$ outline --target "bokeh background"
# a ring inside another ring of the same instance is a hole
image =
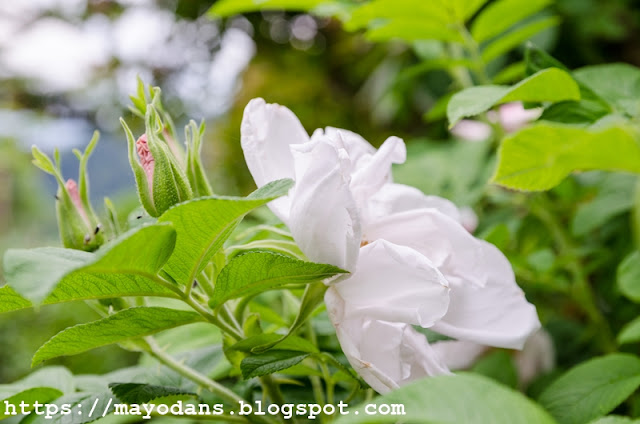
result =
[[[129,95],[135,92],[136,76],[163,89],[164,101],[179,127],[191,119],[207,121],[204,160],[216,193],[244,196],[254,188],[241,154],[239,129],[243,106],[256,96],[291,107],[309,131],[318,127],[331,126],[352,129],[377,146],[390,134],[402,136],[410,146],[410,162],[399,171],[399,178],[431,193],[445,195],[462,206],[472,206],[482,217],[484,185],[491,170],[491,162],[482,159],[484,146],[452,142],[444,120],[427,114],[452,83],[445,71],[406,73],[433,46],[401,43],[372,44],[360,33],[346,33],[337,20],[296,13],[264,12],[218,21],[206,17],[211,1],[191,0],[33,0],[0,2],[0,248],[58,245],[54,206],[55,182],[30,164],[30,147],[35,144],[50,155],[57,146],[61,152],[65,178],[77,178],[77,162],[70,150],[86,146],[94,129],[100,130],[101,140],[90,162],[91,193],[94,207],[102,212],[103,196],[110,196],[124,218],[136,205],[133,176],[128,164],[125,138],[117,119],[122,115],[139,134],[143,124],[128,111]],[[640,66],[640,11],[632,0],[558,0],[548,11],[561,17],[561,25],[538,34],[533,41],[572,68],[592,64],[620,61]],[[93,318],[93,312],[81,303],[0,315],[0,383],[7,383],[29,372],[30,357],[37,348],[60,329]],[[110,347],[58,361],[77,373],[102,373],[136,361],[135,355]],[[524,261],[518,270],[519,276],[538,272],[544,251],[537,261]],[[497,67],[522,59],[521,49],[499,59]],[[496,214],[488,217],[488,224],[501,218]],[[576,352],[564,351],[568,358]]]

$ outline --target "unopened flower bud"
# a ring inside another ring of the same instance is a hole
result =
[[[81,198],[77,183],[72,179],[68,179],[64,185],[58,190],[56,207],[59,231],[62,242],[65,247],[79,250],[90,251],[96,250],[104,241],[103,233],[97,219],[93,213],[87,210]]]
[[[34,158],[34,164],[44,171],[54,176],[58,183],[58,191],[56,195],[56,210],[59,230],[62,243],[67,248],[88,251],[94,251],[104,243],[104,232],[100,223],[90,204],[87,171],[87,165],[88,159],[98,140],[98,133],[95,132],[84,153],[74,150],[74,152],[80,161],[79,172],[79,183],[72,179],[64,180],[61,174],[59,152],[55,151],[55,163],[46,155],[34,146],[32,150]]]
[[[149,149],[146,134],[143,134],[136,142],[136,150],[142,167],[145,173],[147,181],[147,187],[151,197],[153,194],[153,185],[154,167],[155,165],[153,157]]]

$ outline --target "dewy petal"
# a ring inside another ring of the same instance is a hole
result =
[[[506,348],[521,349],[529,336],[541,327],[535,307],[526,300],[523,292],[517,284],[511,267],[505,256],[494,246],[489,243],[479,240],[483,247],[485,263],[481,266],[488,275],[488,281],[484,287],[479,287],[460,281],[450,283],[451,288],[449,309],[444,317],[433,326],[433,330],[457,339],[471,341],[481,344]]]
[[[329,316],[336,329],[336,333],[343,351],[353,368],[377,393],[386,393],[402,385],[422,377],[449,374],[449,371],[432,350],[425,337],[407,324],[381,321],[362,316],[345,318],[345,301],[340,296],[334,286],[330,286],[325,296]]]
[[[363,230],[363,239],[368,240],[384,239],[396,244],[410,247],[420,252],[432,262],[443,274],[449,283],[457,281],[481,287],[485,285],[488,279],[488,272],[484,255],[484,245],[468,233],[466,229],[455,220],[433,208],[426,209],[416,209],[389,215],[370,223]]]
[[[383,186],[369,201],[370,215],[372,219],[379,219],[392,214],[416,209],[433,208],[459,222],[462,222],[461,218],[461,214],[457,207],[449,200],[436,196],[423,194],[420,190],[410,186],[394,183],[390,183]]]
[[[383,321],[398,322],[429,327],[446,314],[449,301],[447,282],[444,277],[430,261],[418,252],[408,247],[395,245],[385,240],[378,240],[361,248],[356,269],[348,279],[335,283],[334,287],[339,296],[345,301],[345,318],[360,315]]]
[[[331,264],[350,271],[354,269],[357,261],[361,237],[360,223],[356,206],[349,187],[349,175],[346,169],[348,159],[327,142],[312,142],[299,147],[300,149],[292,148],[296,158],[296,169],[299,162],[307,164],[306,169],[298,171],[303,175],[296,175],[296,190],[291,203],[291,213],[288,225],[296,241],[301,249],[312,261]]]
[[[247,164],[257,186],[260,187],[274,180],[285,178],[294,178],[294,164],[289,145],[309,142],[309,137],[298,119],[288,108],[275,104],[267,104],[262,98],[257,98],[250,101],[245,109],[241,126],[241,142]],[[270,202],[269,206],[276,215],[286,222],[289,214],[290,199],[286,196]]]

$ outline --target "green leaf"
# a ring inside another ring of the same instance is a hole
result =
[[[554,67],[569,72],[571,71],[563,64],[552,56],[547,53],[530,42],[528,42],[525,51],[526,75],[532,75],[544,69]]]
[[[130,231],[119,238],[103,253],[99,254],[98,259],[90,264],[75,270],[64,276],[48,297],[44,300],[43,304],[49,304],[86,299],[96,299],[129,296],[146,296],[177,297],[176,292],[162,285],[157,274],[172,253],[176,239],[176,233],[170,224],[157,224],[143,227]]]
[[[394,38],[400,38],[408,41],[419,40],[436,40],[463,43],[465,39],[455,24],[462,24],[487,0],[476,0],[472,1],[460,0],[433,0],[429,1],[417,0],[405,0],[400,2],[393,0],[375,0],[364,4],[352,11],[350,19],[345,24],[345,29],[352,31],[362,28],[369,28],[367,34],[368,38],[378,41],[385,41]]]
[[[626,256],[617,268],[617,283],[620,290],[626,297],[635,302],[640,302],[640,251],[636,250]]]
[[[307,262],[272,252],[264,251],[260,252],[249,252],[235,257],[224,267],[218,277],[210,304],[211,308],[216,308],[228,300],[241,297],[255,295],[264,291],[276,289],[291,285],[304,284],[323,280],[346,271],[331,265]]]
[[[49,366],[40,368],[19,381],[9,384],[0,384],[0,399],[10,397],[20,392],[34,388],[47,387],[55,389],[63,393],[71,393],[75,391],[74,377],[69,370],[61,366]]]
[[[31,307],[32,303],[28,300],[16,293],[14,289],[7,285],[0,287],[0,313],[4,313],[27,308]]]
[[[383,26],[369,30],[367,33],[367,38],[372,41],[380,42],[398,38],[406,41],[429,40],[435,40],[462,43],[464,40],[459,32],[454,29],[436,22],[426,22],[421,18],[409,18],[395,20]]]
[[[53,175],[57,177],[59,176],[56,168],[50,158],[40,150],[34,145],[32,146],[33,164],[46,173]]]
[[[46,414],[37,416],[34,413],[21,423],[26,424],[83,424],[95,421],[113,412],[114,406],[117,402],[113,397],[109,391],[104,392],[84,392],[68,394],[49,404],[55,405],[60,412],[63,406],[68,405],[73,413],[65,415],[60,413],[54,415],[50,418],[46,418]]]
[[[156,274],[166,261],[173,250],[176,234],[171,225],[163,224],[143,227],[130,231],[117,239],[94,255],[74,250],[53,248],[26,250],[9,250],[5,256],[5,266],[7,266],[7,279],[13,287],[20,287],[37,296],[35,300],[39,299],[43,293],[51,292],[41,303],[50,304],[79,300],[109,298],[125,296],[151,296],[176,297],[175,292],[159,284]],[[89,260],[89,265],[81,266]]]
[[[452,97],[447,107],[447,114],[451,127],[462,118],[477,115],[486,111],[495,105],[513,101],[536,102],[555,102],[567,100],[576,100],[580,98],[579,86],[568,73],[556,68],[550,68],[541,71],[523,80],[519,83],[511,87],[495,85],[480,86],[468,88],[459,92]]]
[[[208,262],[221,247],[243,217],[252,210],[286,194],[293,184],[292,180],[278,180],[264,186],[245,198],[223,197],[206,197],[186,202],[171,208],[159,218],[159,222],[172,222],[177,234],[177,239],[174,251],[163,269],[177,281],[183,284],[191,284],[197,274],[206,266]]]
[[[583,424],[608,413],[621,403],[640,386],[640,359],[632,355],[626,354],[613,354],[606,356],[592,359],[573,368],[554,381],[541,395],[539,401],[561,424]]]
[[[475,18],[471,27],[471,33],[476,42],[480,43],[498,35],[528,17],[538,12],[553,2],[550,0],[534,0],[523,2],[520,0],[501,0],[492,3]]]
[[[319,350],[311,343],[305,339],[295,336],[290,336],[282,340],[282,335],[273,333],[263,333],[258,335],[242,340],[230,347],[231,349],[243,352],[252,352],[253,348],[264,345],[273,343],[273,348],[279,350],[297,351],[300,352],[315,353]]]
[[[492,78],[492,82],[496,84],[501,84],[512,83],[520,80],[527,76],[525,72],[526,68],[526,64],[523,62],[516,62],[507,66],[500,71]]]
[[[268,10],[306,11],[309,11],[324,3],[337,3],[332,1],[322,0],[220,0],[213,5],[208,11],[208,15],[212,17],[228,17],[238,14]]]
[[[625,325],[621,330],[617,337],[617,342],[621,345],[631,343],[635,343],[640,341],[640,316]]]
[[[150,335],[168,329],[195,322],[202,321],[201,316],[194,312],[182,311],[160,307],[138,307],[123,310],[101,320],[68,328],[59,333],[44,344],[35,354],[31,364],[35,365],[46,360],[62,356],[75,355],[99,347],[131,339]]]
[[[78,250],[46,247],[33,249],[8,249],[4,257],[4,271],[7,282],[16,292],[33,303],[40,303],[49,293],[62,277],[70,271],[89,262],[95,257],[93,254]]]
[[[565,123],[585,123],[590,124],[595,122],[606,115],[611,112],[600,102],[583,98],[581,101],[567,101],[558,103],[551,105],[545,109],[539,119],[549,121]]]
[[[538,33],[548,28],[558,25],[561,20],[557,17],[547,17],[524,25],[502,36],[486,46],[481,53],[481,57],[485,64],[517,47]]]
[[[270,350],[270,351],[258,354],[248,356],[242,360],[241,365],[242,376],[246,379],[262,376],[275,373],[291,367],[299,363],[311,354],[298,351],[280,350]]]
[[[346,30],[351,31],[372,26],[380,27],[380,21],[383,21],[383,25],[394,21],[399,22],[418,21],[422,20],[426,26],[438,25],[443,28],[455,22],[456,18],[452,10],[448,8],[443,4],[444,0],[434,0],[429,2],[425,2],[420,0],[406,0],[401,2],[390,0],[375,0],[364,4],[353,11],[350,18],[344,25]]]
[[[254,347],[252,351],[257,353],[266,351],[284,340],[292,334],[303,325],[316,309],[323,301],[327,288],[327,286],[322,282],[315,282],[306,286],[298,313],[293,323],[285,335],[281,336],[279,340],[274,340],[263,345]]]
[[[198,399],[198,394],[175,387],[160,386],[134,383],[110,383],[109,387],[114,395],[122,402],[129,404],[144,404],[160,398],[179,395],[188,395]]]
[[[518,381],[518,376],[512,356],[506,350],[498,350],[487,355],[477,361],[471,370],[474,372],[483,375],[509,387],[516,388]]]
[[[500,385],[485,377],[464,373],[453,376],[440,376],[422,379],[409,384],[377,398],[371,403],[378,405],[387,404],[391,408],[396,408],[396,415],[392,415],[393,410],[390,410],[388,415],[377,414],[369,416],[364,406],[350,410],[350,414],[340,416],[334,423],[339,424],[354,424],[395,423],[399,421],[415,424],[457,424],[466,423],[489,424],[555,424],[554,420],[541,408],[519,392]],[[404,408],[404,415],[398,416],[399,408]]]
[[[634,193],[637,177],[633,175],[613,173],[605,174],[603,179],[597,186],[599,190],[596,196],[588,202],[580,204],[572,221],[571,228],[572,234],[578,236],[582,236],[595,229],[603,225],[615,216],[623,213],[631,209],[634,203]]]
[[[28,389],[8,398],[0,400],[0,421],[4,419],[9,418],[14,415],[20,415],[22,411],[20,405],[21,401],[27,405],[23,411],[27,414],[35,408],[33,403],[38,402],[42,404],[47,404],[63,395],[63,393],[55,388],[47,387],[38,387],[34,388]],[[14,407],[7,407],[8,404]]]
[[[499,150],[498,166],[492,182],[514,189],[535,191],[549,189],[555,186],[573,171],[598,170],[621,171],[640,173],[640,150],[636,141],[629,131],[621,127],[612,127],[604,129],[587,129],[553,123],[538,123],[505,138]]]
[[[628,417],[616,416],[611,415],[611,416],[604,417],[591,422],[588,424],[639,424],[640,420],[634,420]]]
[[[598,65],[581,68],[573,72],[574,77],[613,107],[616,111],[628,114],[632,116],[636,116],[640,114],[640,69],[631,65],[618,63],[620,64],[614,64]]]

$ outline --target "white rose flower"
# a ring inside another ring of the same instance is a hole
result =
[[[383,393],[421,377],[448,373],[446,352],[457,351],[463,358],[470,343],[517,349],[521,348],[528,336],[540,327],[535,307],[527,302],[521,289],[517,286],[511,266],[502,253],[491,244],[473,237],[461,224],[460,212],[450,201],[434,196],[426,196],[417,189],[391,182],[391,165],[404,162],[406,155],[404,142],[396,137],[389,137],[377,151],[360,136],[349,131],[332,128],[316,130],[310,138],[296,116],[285,107],[254,99],[246,107],[242,124],[242,145],[248,166],[258,187],[280,178],[292,178],[297,182],[288,195],[270,203],[270,208],[290,229],[301,250],[313,261],[333,264],[351,272],[346,278],[332,282],[325,296],[328,313],[344,352],[352,366],[373,389]],[[432,345],[413,326],[428,328],[457,340]]]

